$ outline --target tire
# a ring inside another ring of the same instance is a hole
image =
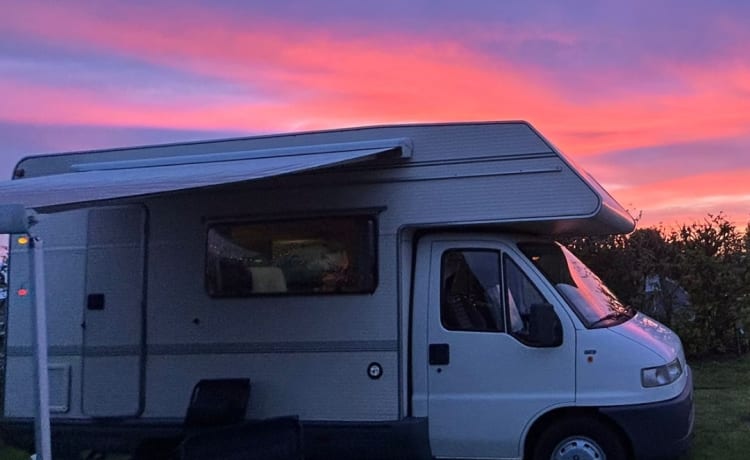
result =
[[[542,432],[533,448],[531,459],[536,460],[627,460],[627,451],[625,445],[619,435],[606,424],[593,418],[581,417],[576,417],[559,420]]]

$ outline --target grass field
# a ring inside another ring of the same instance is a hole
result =
[[[694,374],[696,418],[694,443],[690,458],[697,460],[721,459],[726,460],[739,460],[750,459],[750,354],[738,359],[707,360],[691,363]]]

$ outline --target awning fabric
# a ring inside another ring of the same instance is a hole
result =
[[[409,156],[411,152],[408,141],[404,139],[378,141],[376,146],[370,142],[310,146],[242,152],[232,152],[137,160],[130,160],[74,165],[71,172],[12,180],[0,182],[0,205],[11,204],[22,204],[28,209],[71,205],[205,187],[260,179],[363,161],[399,149],[402,157]]]

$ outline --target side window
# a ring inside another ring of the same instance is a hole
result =
[[[375,219],[364,216],[353,216],[262,222],[239,222],[219,223],[208,226],[205,278],[207,293],[213,297],[244,297],[262,294],[286,294],[297,295],[334,293],[371,293],[375,291],[377,267]]]
[[[441,264],[441,320],[443,327],[449,330],[503,332],[505,328],[500,283],[500,253],[492,250],[450,250],[443,254]]]
[[[530,331],[529,327],[530,323],[532,306],[546,303],[546,301],[539,291],[533,284],[526,275],[510,257],[506,256],[504,258],[505,301],[508,306],[508,332],[524,342],[531,342]]]

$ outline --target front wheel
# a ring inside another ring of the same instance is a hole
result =
[[[620,437],[607,425],[592,418],[576,417],[559,421],[545,430],[538,439],[531,458],[535,460],[626,460],[626,449]]]

